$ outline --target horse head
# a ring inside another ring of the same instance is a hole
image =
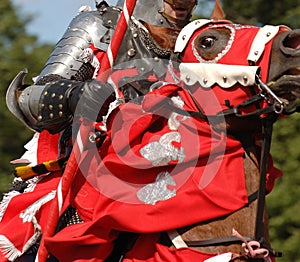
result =
[[[236,118],[242,119],[251,124],[251,129],[256,126],[251,121],[256,115],[256,121],[270,113],[290,113],[297,105],[297,100],[300,95],[300,77],[299,73],[300,57],[300,30],[292,30],[284,26],[268,26],[260,27],[236,24],[225,20],[216,21],[210,20],[197,20],[192,22],[183,29],[179,35],[176,43],[175,50],[181,60],[180,69],[181,79],[187,87],[193,91],[196,98],[207,115],[225,115],[227,129],[236,129]],[[248,129],[248,125],[242,125]]]
[[[267,157],[270,147],[270,142],[264,136],[262,147],[256,145],[257,139],[261,139],[261,133],[266,131],[266,122],[273,122],[280,116],[291,114],[299,109],[297,103],[300,96],[300,29],[292,30],[285,26],[265,26],[261,27],[237,24],[224,20],[195,20],[186,26],[179,34],[175,47],[175,54],[180,62],[178,66],[180,79],[173,73],[172,77],[177,81],[181,80],[183,89],[187,90],[200,113],[198,116],[203,116],[219,131],[227,131],[241,141],[245,150],[244,161],[245,178],[248,196],[255,192],[265,192],[266,184],[260,183],[266,175]],[[184,240],[195,243],[194,239],[214,239],[224,241],[211,247],[198,245],[198,250],[206,252],[226,252],[226,250],[235,250],[241,252],[238,248],[225,241],[228,235],[227,229],[237,227],[243,234],[258,240],[263,235],[267,239],[267,217],[262,218],[264,207],[264,195],[260,199],[256,199],[246,207],[218,220],[200,224],[178,230]],[[261,162],[257,160],[263,155]],[[176,68],[174,61],[171,65]],[[241,220],[246,221],[240,224]]]

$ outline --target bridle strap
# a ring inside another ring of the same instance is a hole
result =
[[[238,238],[234,236],[230,236],[226,237],[220,238],[215,238],[203,240],[193,241],[185,241],[186,245],[190,247],[199,247],[216,246],[220,245],[237,244],[241,244],[241,240]],[[249,237],[246,237],[244,238],[248,241],[249,241],[253,240]]]
[[[263,119],[263,125],[262,130],[263,138],[263,142],[261,150],[260,169],[260,182],[258,192],[258,199],[257,210],[255,230],[255,239],[260,239],[264,236],[263,219],[264,212],[265,206],[266,184],[266,176],[268,169],[268,163],[272,137],[273,125],[277,117],[276,115],[272,118],[267,118]]]

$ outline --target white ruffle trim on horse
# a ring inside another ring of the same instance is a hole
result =
[[[3,196],[3,198],[0,204],[0,222],[1,222],[8,205],[12,198],[20,194],[20,192],[16,191],[10,191],[9,193],[5,193]]]
[[[34,227],[34,233],[32,236],[26,243],[23,247],[22,251],[18,250],[10,240],[3,235],[0,235],[0,250],[3,254],[9,261],[13,261],[29,250],[30,247],[36,243],[40,239],[41,235],[41,228],[37,221],[35,217],[32,220]]]
[[[20,195],[20,192],[14,190],[4,194],[2,199],[0,203],[0,222],[1,222],[4,215],[9,204],[13,197]],[[24,193],[29,192],[33,192],[34,189],[36,185],[39,181],[43,179],[43,177],[34,177],[34,178],[27,180],[27,186],[24,190]],[[14,181],[22,180],[22,179],[17,177],[13,179],[15,180]]]
[[[56,193],[56,190],[54,190],[42,197],[28,207],[20,214],[20,218],[23,219],[23,223],[29,222],[33,222],[33,218],[35,218],[35,215],[37,211],[41,208],[41,206],[45,204],[54,198]]]
[[[0,247],[1,251],[6,258],[10,261],[14,261],[17,258],[22,255],[22,252],[17,249],[13,244],[13,243],[9,241],[10,240],[5,237],[6,236],[0,235]]]
[[[23,223],[32,223],[34,228],[34,233],[29,239],[24,246],[23,245],[22,251],[18,250],[14,245],[6,236],[2,235],[0,235],[0,250],[3,254],[9,261],[13,261],[17,258],[19,257],[27,251],[38,241],[41,236],[41,227],[38,223],[36,218],[35,215],[42,205],[44,205],[55,197],[56,191],[54,190],[42,197],[32,204],[20,214],[20,220],[21,218]]]

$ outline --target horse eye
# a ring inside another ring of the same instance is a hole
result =
[[[202,48],[209,48],[213,46],[216,40],[214,37],[207,37],[203,39],[202,39],[200,43]]]

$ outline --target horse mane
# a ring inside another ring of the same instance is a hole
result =
[[[180,29],[174,28],[165,27],[153,25],[147,24],[149,23],[144,23],[144,25],[147,29],[154,40],[159,46],[160,47],[164,49],[174,50],[176,40],[178,35],[180,31]]]

